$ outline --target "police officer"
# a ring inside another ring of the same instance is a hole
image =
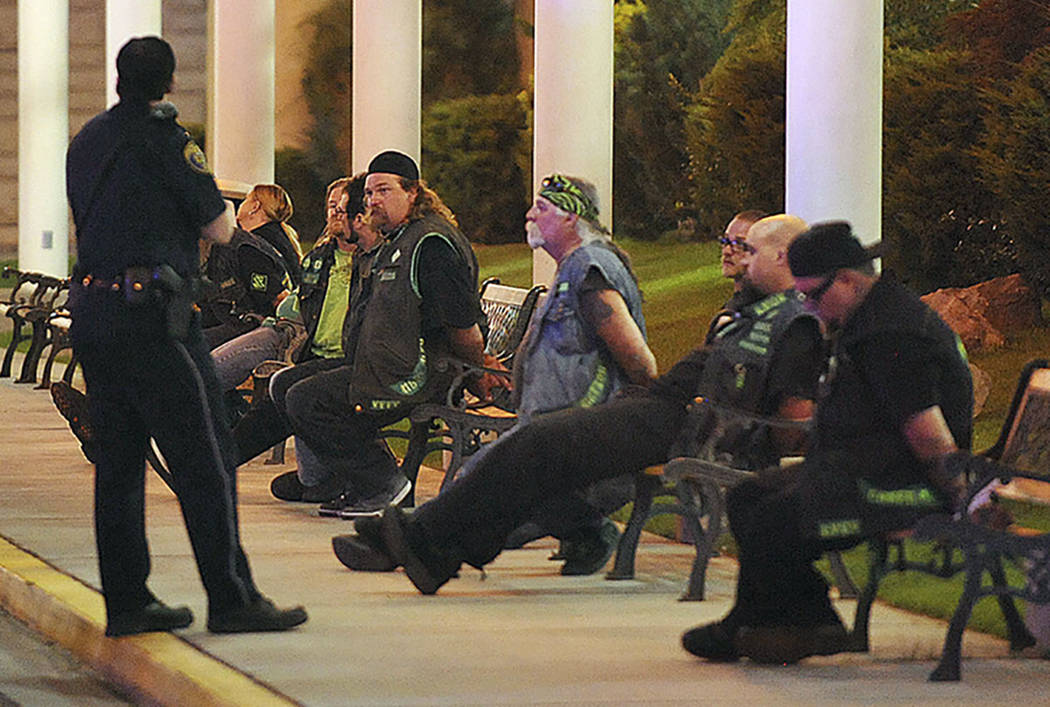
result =
[[[118,636],[186,627],[194,620],[188,607],[169,608],[146,588],[150,565],[144,525],[144,457],[148,438],[154,437],[171,466],[176,490],[208,599],[208,630],[218,633],[282,630],[301,624],[308,618],[302,607],[280,610],[257,591],[238,537],[235,472],[217,379],[194,311],[192,278],[198,267],[198,238],[225,243],[232,237],[232,223],[201,150],[175,121],[176,109],[161,99],[171,90],[175,61],[170,45],[156,36],[129,40],[117,55],[119,104],[89,121],[72,141],[67,154],[68,196],[76,226],[77,262],[70,300],[74,349],[83,366],[98,443],[95,497],[95,523],[102,586],[107,614],[107,635]]]

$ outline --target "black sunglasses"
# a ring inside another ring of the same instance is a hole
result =
[[[833,284],[837,278],[838,272],[833,273],[818,286],[809,292],[803,293],[806,299],[816,304],[819,304],[821,300]]]
[[[718,242],[723,246],[729,246],[733,249],[737,250],[741,250],[750,254],[754,254],[757,250],[745,241],[740,239],[737,239],[726,236],[722,236],[718,238]]]

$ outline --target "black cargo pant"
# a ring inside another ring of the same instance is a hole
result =
[[[162,310],[154,305],[129,306],[119,292],[82,292],[75,308],[72,332],[75,352],[83,366],[92,419],[99,440],[95,485],[95,525],[102,587],[108,615],[139,609],[153,599],[146,585],[150,567],[144,519],[145,455],[149,438],[153,437],[168,462],[193,551],[208,598],[210,612],[221,612],[256,600],[259,596],[239,539],[236,503],[236,471],[220,387],[198,324],[194,324],[185,342],[175,342],[166,335]]]
[[[493,448],[469,474],[431,501],[421,506],[413,514],[409,531],[417,540],[454,559],[480,567],[497,557],[508,534],[548,502],[601,481],[665,462],[687,416],[683,404],[648,395],[613,400],[596,408],[559,411],[539,417]]]
[[[861,466],[871,466],[871,460],[861,460],[848,453],[828,449],[811,455],[798,467],[764,470],[760,475],[733,488],[727,495],[727,511],[730,527],[737,542],[739,564],[736,603],[727,619],[739,626],[766,626],[783,625],[812,626],[838,622],[828,597],[826,581],[812,564],[827,550],[845,550],[886,531],[910,527],[923,515],[946,510],[938,495],[924,492],[920,478],[903,493],[871,493],[872,483],[855,473]]]

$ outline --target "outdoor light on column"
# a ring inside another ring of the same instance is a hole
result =
[[[850,221],[859,237],[867,244],[881,239],[881,191],[883,16],[883,0],[789,0],[787,8],[786,206],[786,210],[811,222],[839,218]]]
[[[106,0],[106,83],[107,107],[115,104],[118,100],[116,89],[117,74],[116,69],[116,57],[121,47],[131,38],[151,35],[160,36],[162,32],[162,23],[161,0]]]
[[[534,123],[533,194],[537,191],[543,178],[555,171],[588,179],[597,186],[602,221],[612,228],[613,3],[606,0],[535,0]],[[554,261],[544,252],[538,249],[534,258],[534,282],[550,282],[554,272]]]
[[[352,173],[363,171],[375,154],[387,149],[396,149],[412,157],[420,164],[424,177],[427,171],[421,161],[420,137],[422,36],[422,0],[353,0],[352,137]]]
[[[20,269],[44,272],[52,276],[65,277],[68,273],[68,244],[70,232],[65,189],[65,152],[68,142],[68,79],[69,69],[68,0],[18,0],[18,126],[19,230],[18,263]]]
[[[275,0],[209,0],[208,62],[208,115],[206,131],[206,147],[211,166],[217,177],[252,184],[274,182],[275,110]]]

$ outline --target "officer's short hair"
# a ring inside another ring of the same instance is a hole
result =
[[[119,51],[116,62],[118,75],[117,92],[122,99],[133,98],[148,100],[161,100],[169,90],[175,69],[175,56],[169,44],[159,37],[152,36],[132,38]]]

